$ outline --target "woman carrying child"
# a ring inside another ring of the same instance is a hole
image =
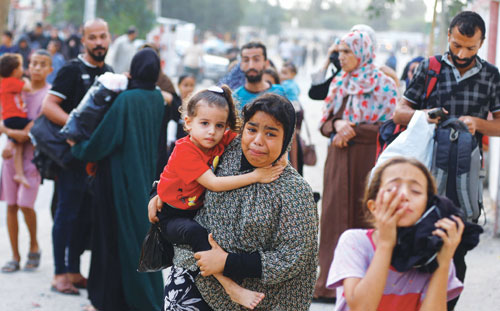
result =
[[[433,178],[423,164],[413,159],[396,157],[387,161],[376,169],[365,191],[364,204],[368,209],[375,229],[350,229],[341,234],[327,281],[328,288],[337,288],[337,299],[336,310],[377,310],[392,311],[403,310],[407,311],[420,310],[445,311],[447,307],[446,302],[459,295],[463,286],[456,276],[452,258],[457,247],[461,241],[464,225],[459,215],[460,211],[454,207],[449,208],[452,212],[450,217],[434,217],[427,230],[426,241],[438,236],[442,241],[442,247],[436,249],[436,256],[431,256],[425,263],[427,272],[422,272],[421,267],[414,266],[396,270],[393,266],[401,256],[406,255],[395,252],[401,245],[401,232],[420,232],[434,210],[439,209],[444,216],[445,207],[442,199],[435,198],[436,190]],[[437,264],[432,269],[430,263],[437,258]],[[419,249],[420,254],[428,249]]]
[[[208,239],[208,232],[193,219],[198,209],[202,206],[205,190],[218,191],[227,191],[246,186],[253,183],[269,183],[278,178],[284,166],[280,165],[259,168],[250,173],[236,176],[216,177],[214,173],[224,149],[236,137],[239,130],[239,118],[232,98],[230,89],[226,86],[210,88],[199,92],[190,99],[186,106],[184,113],[185,128],[189,135],[177,141],[176,146],[161,176],[158,186],[158,195],[165,204],[159,216],[161,228],[170,242],[181,245],[186,244],[190,245],[194,252],[206,251],[211,249]],[[265,295],[258,293],[242,288],[230,279],[220,274],[214,274],[230,296],[232,300],[250,309],[254,308]]]
[[[246,289],[265,295],[255,308],[259,310],[282,310],[307,311],[310,307],[317,266],[317,212],[310,187],[305,180],[288,164],[278,178],[269,184],[255,183],[234,190],[218,192],[206,191],[203,206],[193,219],[212,234],[209,239],[211,250],[194,253],[191,249],[176,247],[173,266],[165,285],[164,310],[245,310],[243,306],[233,301],[217,279],[210,276],[222,273]],[[215,172],[217,177],[239,177],[278,162],[289,148],[295,127],[295,111],[291,103],[284,97],[274,94],[266,94],[257,98],[253,103],[246,105],[242,113],[244,121],[242,132],[225,149]],[[149,203],[150,219],[156,221],[154,214],[161,201],[155,196]]]

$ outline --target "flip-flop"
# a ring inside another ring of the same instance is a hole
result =
[[[25,265],[24,270],[27,271],[34,271],[38,268],[40,264],[41,252],[39,251],[37,252],[29,252],[27,258],[28,256],[28,259]]]
[[[8,261],[1,269],[2,272],[5,273],[12,273],[17,271],[20,270],[20,266],[19,261],[11,260],[12,261]]]
[[[79,291],[76,288],[76,291],[75,291],[70,288],[58,289],[55,284],[51,286],[51,291],[56,292],[61,294],[70,295],[80,295]]]

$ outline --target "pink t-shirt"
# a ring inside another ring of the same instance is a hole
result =
[[[30,185],[29,189],[15,182],[13,178],[15,171],[13,158],[3,160],[1,177],[0,200],[6,201],[8,205],[17,205],[21,207],[28,207],[32,208],[36,199],[37,194],[41,179],[38,171],[32,162],[34,149],[31,143],[24,144],[23,165],[25,175]],[[52,86],[48,84],[45,87],[32,93],[28,93],[22,92],[23,100],[27,105],[27,117],[32,120],[36,119],[40,115],[42,103],[45,96]]]
[[[350,310],[344,296],[343,280],[347,278],[364,278],[375,252],[375,247],[371,238],[373,230],[359,229],[351,229],[346,231],[340,236],[339,241],[335,250],[333,262],[331,266],[326,284],[328,288],[337,289],[336,295],[337,295],[336,311],[343,311]],[[388,276],[384,290],[383,296],[379,305],[376,311],[397,311],[401,310],[410,311],[417,311],[421,303],[425,297],[429,282],[432,274],[419,272],[415,269],[402,273],[398,272],[391,267]],[[451,262],[449,273],[447,295],[447,299],[450,300],[457,297],[463,289],[463,285],[456,276],[454,264]]]

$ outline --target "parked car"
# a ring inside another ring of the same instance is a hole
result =
[[[203,60],[202,71],[200,74],[202,79],[209,79],[216,83],[224,76],[227,70],[229,64],[229,60],[224,57],[211,54],[203,54]]]

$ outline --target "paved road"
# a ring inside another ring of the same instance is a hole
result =
[[[42,251],[42,262],[39,270],[32,273],[22,271],[11,275],[0,274],[0,310],[11,311],[42,310],[47,311],[66,311],[81,310],[83,306],[88,305],[87,294],[83,289],[79,297],[62,295],[49,291],[53,270],[51,232],[52,221],[49,208],[53,189],[53,183],[48,181],[41,187],[35,206],[38,216],[39,225],[38,236]],[[500,302],[500,283],[497,278],[500,274],[500,239],[492,238],[492,212],[487,208],[489,222],[485,226],[485,233],[479,246],[467,255],[467,260],[469,267],[465,289],[457,307],[458,311],[467,310],[481,311],[499,310]],[[322,192],[322,168],[326,155],[326,147],[327,141],[317,131],[317,120],[319,120],[322,102],[308,100],[306,96],[309,81],[304,73],[297,78],[303,93],[302,101],[306,112],[306,119],[313,135],[312,139],[316,144],[318,156],[318,164],[314,167],[306,167],[304,174],[306,179],[315,191]],[[7,261],[11,256],[5,223],[5,202],[0,202],[0,265]],[[26,226],[21,220],[20,230],[21,254],[27,254],[28,238]],[[310,310],[315,311],[334,310],[333,305],[313,304]],[[85,275],[88,270],[90,255],[87,251],[82,258],[82,271]],[[0,142],[0,148],[6,139],[2,138]]]

